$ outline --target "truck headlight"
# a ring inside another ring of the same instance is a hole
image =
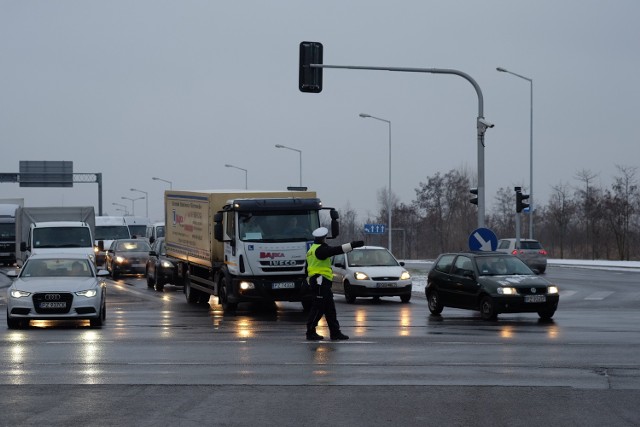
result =
[[[241,281],[239,287],[240,285],[240,289],[243,290],[255,289],[255,285],[251,282],[245,281]]]

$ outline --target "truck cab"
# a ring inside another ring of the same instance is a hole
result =
[[[40,222],[31,224],[29,230],[27,241],[21,242],[20,251],[26,253],[25,259],[34,254],[39,253],[58,253],[62,252],[67,253],[78,253],[88,255],[95,263],[94,246],[94,240],[92,234],[90,225],[84,222],[78,221],[53,221],[51,222]]]

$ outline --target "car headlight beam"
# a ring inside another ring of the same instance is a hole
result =
[[[557,286],[553,285],[552,285],[550,286],[549,286],[547,291],[549,295],[550,294],[558,294],[559,291]]]
[[[16,290],[11,290],[10,293],[11,297],[16,298],[28,297],[32,294],[29,292],[23,291],[15,289]]]
[[[366,274],[362,272],[354,272],[354,278],[357,280],[368,280],[369,278],[370,277]]]
[[[409,272],[405,271],[403,271],[400,277],[400,280],[407,280],[411,279],[411,276]]]
[[[512,287],[501,287],[497,288],[497,293],[503,295],[517,295],[518,293],[516,288]]]

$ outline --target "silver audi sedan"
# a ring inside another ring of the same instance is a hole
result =
[[[7,275],[13,279],[12,285],[8,288],[7,301],[7,325],[11,330],[29,326],[30,320],[89,320],[91,327],[101,327],[106,320],[106,284],[104,278],[109,273],[104,270],[97,271],[91,259],[87,255],[66,253],[36,255],[30,256],[21,269],[8,272]]]

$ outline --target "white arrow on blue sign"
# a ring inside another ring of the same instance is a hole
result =
[[[469,237],[469,249],[473,251],[495,251],[497,248],[497,237],[493,231],[489,229],[485,228],[478,228],[471,233]]]
[[[364,227],[364,232],[370,234],[384,234],[386,228],[385,224],[365,224]]]

